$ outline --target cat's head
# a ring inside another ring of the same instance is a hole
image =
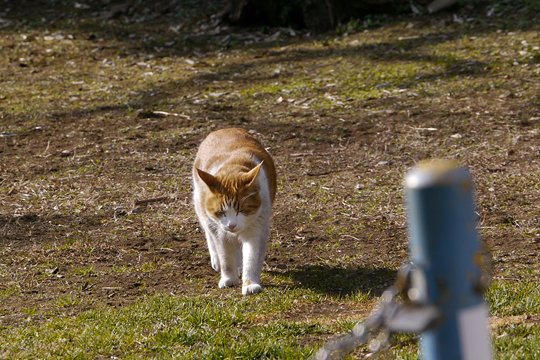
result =
[[[233,233],[238,233],[248,227],[261,205],[261,200],[258,181],[256,181],[260,171],[262,162],[247,173],[228,175],[212,175],[200,169],[196,169],[199,177],[207,186],[209,191],[206,196],[204,205],[208,214],[220,225],[223,230]]]

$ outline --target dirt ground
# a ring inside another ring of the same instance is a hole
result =
[[[138,3],[100,2],[62,2],[54,9],[39,1],[34,9],[24,0],[3,11],[0,33],[0,279],[0,325],[19,325],[61,314],[76,314],[101,302],[119,307],[150,293],[188,294],[216,288],[217,275],[211,270],[205,244],[191,206],[190,169],[198,143],[212,130],[231,126],[247,128],[266,145],[276,161],[279,183],[271,242],[264,271],[268,281],[272,274],[287,274],[299,285],[331,294],[347,294],[359,289],[380,293],[407,257],[407,233],[403,191],[403,174],[419,160],[432,157],[453,157],[469,167],[475,179],[480,233],[492,254],[495,276],[520,278],[522,269],[538,275],[540,238],[540,52],[515,66],[511,63],[525,40],[532,47],[540,45],[537,15],[505,13],[486,19],[485,9],[464,9],[455,16],[470,16],[479,20],[455,22],[452,13],[429,16],[386,17],[382,26],[320,36],[286,29],[246,30],[216,27],[211,16],[219,5],[210,2],[195,10],[190,2],[159,1],[151,10]],[[396,69],[404,63],[426,63],[427,69],[394,83],[378,82],[371,95],[343,92],[342,85],[368,63],[396,64]],[[350,289],[319,283],[320,276],[351,279]],[[431,46],[447,46],[455,50],[455,60],[429,51]],[[307,308],[291,316],[308,316],[335,309]]]

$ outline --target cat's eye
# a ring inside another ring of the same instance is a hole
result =
[[[219,211],[215,213],[216,217],[221,217],[225,215],[225,212],[223,211]]]

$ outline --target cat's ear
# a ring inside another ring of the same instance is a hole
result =
[[[264,161],[260,161],[262,162],[260,163],[247,173],[244,176],[244,180],[246,183],[248,187],[252,185],[257,178],[258,175],[260,171],[262,165]]]
[[[199,176],[206,184],[212,192],[216,192],[220,189],[220,184],[217,178],[214,176],[204,171],[197,168],[196,169]]]

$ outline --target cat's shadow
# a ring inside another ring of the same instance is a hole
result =
[[[335,296],[347,296],[355,294],[359,292],[366,294],[371,297],[379,297],[385,289],[393,283],[396,277],[397,271],[393,269],[385,268],[362,268],[336,267],[325,265],[306,265],[295,269],[279,272],[282,275],[292,278],[299,287],[310,289],[319,293]],[[279,274],[272,271],[269,273]]]

